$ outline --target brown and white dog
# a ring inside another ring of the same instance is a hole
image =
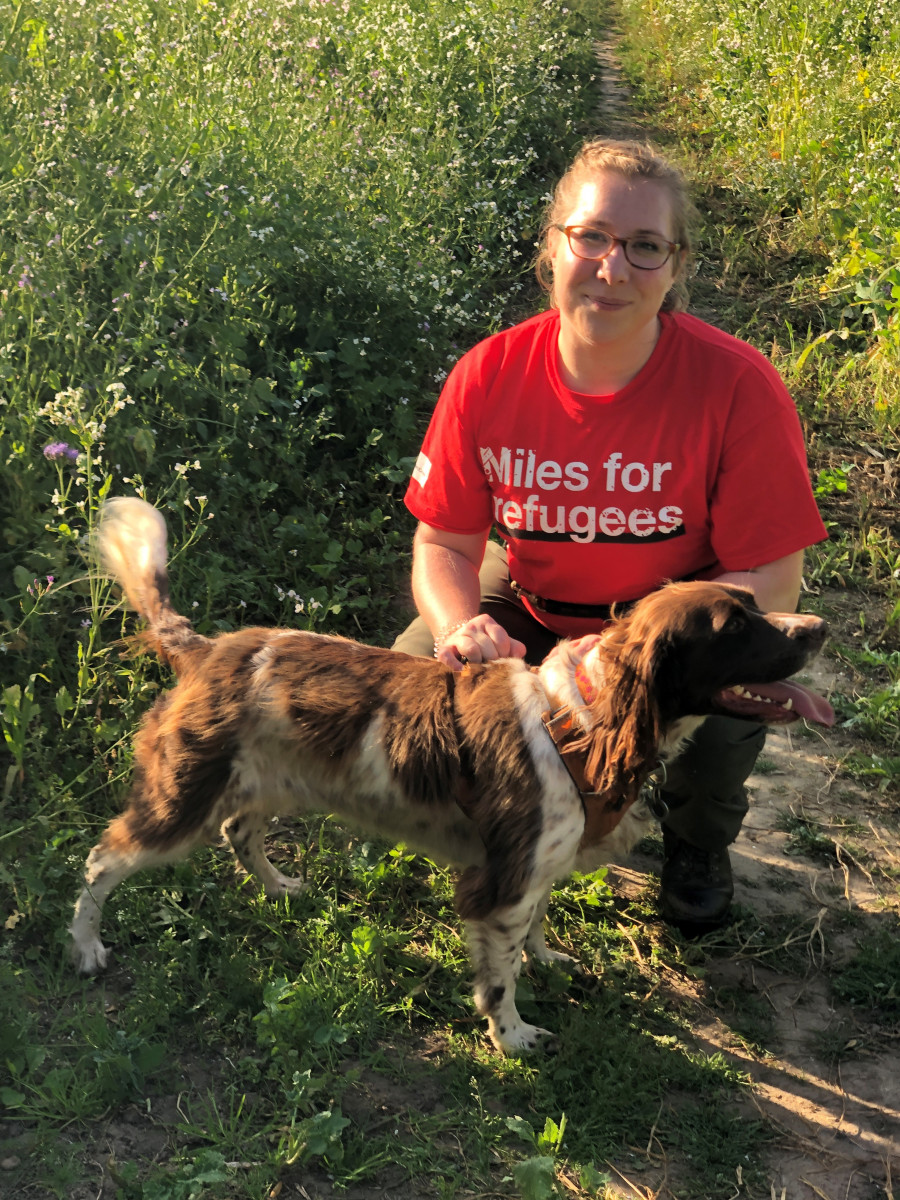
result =
[[[649,596],[599,634],[560,645],[536,672],[517,659],[451,670],[442,664],[334,637],[284,629],[248,628],[207,640],[173,609],[168,594],[165,525],[161,514],[140,499],[115,499],[104,506],[98,542],[101,561],[148,623],[150,638],[180,679],[151,709],[136,740],[134,779],[128,809],[112,822],[87,860],[85,882],[70,929],[78,970],[91,975],[106,966],[107,950],[98,936],[103,903],[115,885],[141,869],[183,858],[224,831],[243,867],[272,895],[300,892],[305,885],[278,872],[267,859],[263,841],[273,814],[330,812],[382,839],[403,842],[442,863],[462,868],[455,895],[474,965],[475,1003],[497,1048],[509,1052],[532,1048],[549,1033],[521,1021],[513,994],[524,951],[538,960],[563,959],[544,944],[543,919],[551,885],[574,867],[587,871],[626,852],[647,830],[650,814],[639,793],[646,776],[713,712],[776,724],[806,716],[829,723],[828,704],[798,685],[779,682],[804,666],[823,645],[826,625],[813,616],[761,614],[743,589],[702,582],[672,584]],[[580,793],[543,720],[560,707],[567,707],[589,794]]]

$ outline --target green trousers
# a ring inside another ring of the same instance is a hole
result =
[[[736,839],[749,806],[745,783],[765,742],[765,727],[756,723],[717,716],[708,718],[677,758],[668,764],[666,785],[662,795],[670,810],[663,824],[682,839],[704,850],[719,850]],[[482,611],[492,616],[510,635],[526,644],[526,662],[535,665],[541,662],[559,639],[533,618],[511,590],[505,553],[495,542],[488,542],[480,574]],[[392,649],[429,658],[433,652],[433,637],[423,618],[417,617],[397,638]]]

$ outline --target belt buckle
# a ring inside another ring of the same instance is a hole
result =
[[[515,580],[510,579],[510,585],[515,594],[520,598],[525,598],[537,611],[545,613],[546,608],[542,598],[527,590]]]

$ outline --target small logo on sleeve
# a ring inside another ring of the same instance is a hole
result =
[[[420,452],[412,473],[412,479],[416,481],[420,486],[424,488],[431,470],[432,465],[430,460],[425,454]]]

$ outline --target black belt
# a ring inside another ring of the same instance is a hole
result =
[[[615,602],[611,605],[593,605],[564,602],[539,596],[527,590],[514,580],[510,579],[510,587],[517,596],[526,600],[537,611],[557,616],[594,619],[606,621],[613,619],[613,610],[618,617],[627,612],[640,598],[635,598],[627,601]],[[695,580],[702,573],[709,570],[714,564],[710,564],[687,576],[679,578],[678,582]]]
[[[594,605],[565,602],[538,596],[524,588],[514,580],[510,580],[510,587],[517,596],[526,600],[538,612],[567,617],[594,619],[608,621],[612,619],[614,608],[618,615],[628,610],[636,601],[617,602],[612,605]]]

